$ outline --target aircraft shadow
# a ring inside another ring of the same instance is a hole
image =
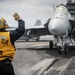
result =
[[[51,49],[49,48],[17,48],[17,50],[29,50],[34,51],[32,50],[39,51],[45,51],[46,54],[49,54],[56,57],[57,56],[62,55],[67,56],[75,56],[75,47],[74,46],[72,47],[73,46],[69,47],[69,51],[68,54],[65,54],[63,51],[62,54],[60,54],[58,53],[58,49],[56,48]]]

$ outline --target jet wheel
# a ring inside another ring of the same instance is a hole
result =
[[[30,39],[26,39],[26,42],[30,41],[28,40]]]
[[[38,37],[37,36],[36,41],[39,41],[40,37]]]
[[[52,50],[53,46],[53,41],[50,41],[49,44],[49,45]]]
[[[58,51],[60,55],[62,51],[61,52],[61,48],[62,47],[58,46]]]
[[[68,54],[68,46],[65,44],[64,48],[65,52],[64,50],[65,54]]]

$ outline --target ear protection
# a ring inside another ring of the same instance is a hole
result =
[[[3,19],[5,18],[0,18],[0,29],[5,29],[5,25],[7,25],[7,22]]]

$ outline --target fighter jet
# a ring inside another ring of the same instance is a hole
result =
[[[50,48],[53,48],[54,44],[58,49],[60,51],[58,51],[60,55],[63,51],[66,55],[68,52],[68,47],[72,44],[74,44],[75,38],[75,23],[74,19],[70,14],[68,11],[67,7],[65,5],[61,4],[62,5],[58,5],[55,9],[55,13],[52,19],[48,19],[48,20],[44,25],[44,27],[40,28],[31,28],[31,31],[35,32],[35,34],[39,36],[44,35],[53,35],[54,36],[54,40],[50,41],[49,44]]]

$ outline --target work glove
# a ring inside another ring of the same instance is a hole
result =
[[[13,16],[15,19],[17,21],[21,19],[19,15],[16,13],[14,13]]]

